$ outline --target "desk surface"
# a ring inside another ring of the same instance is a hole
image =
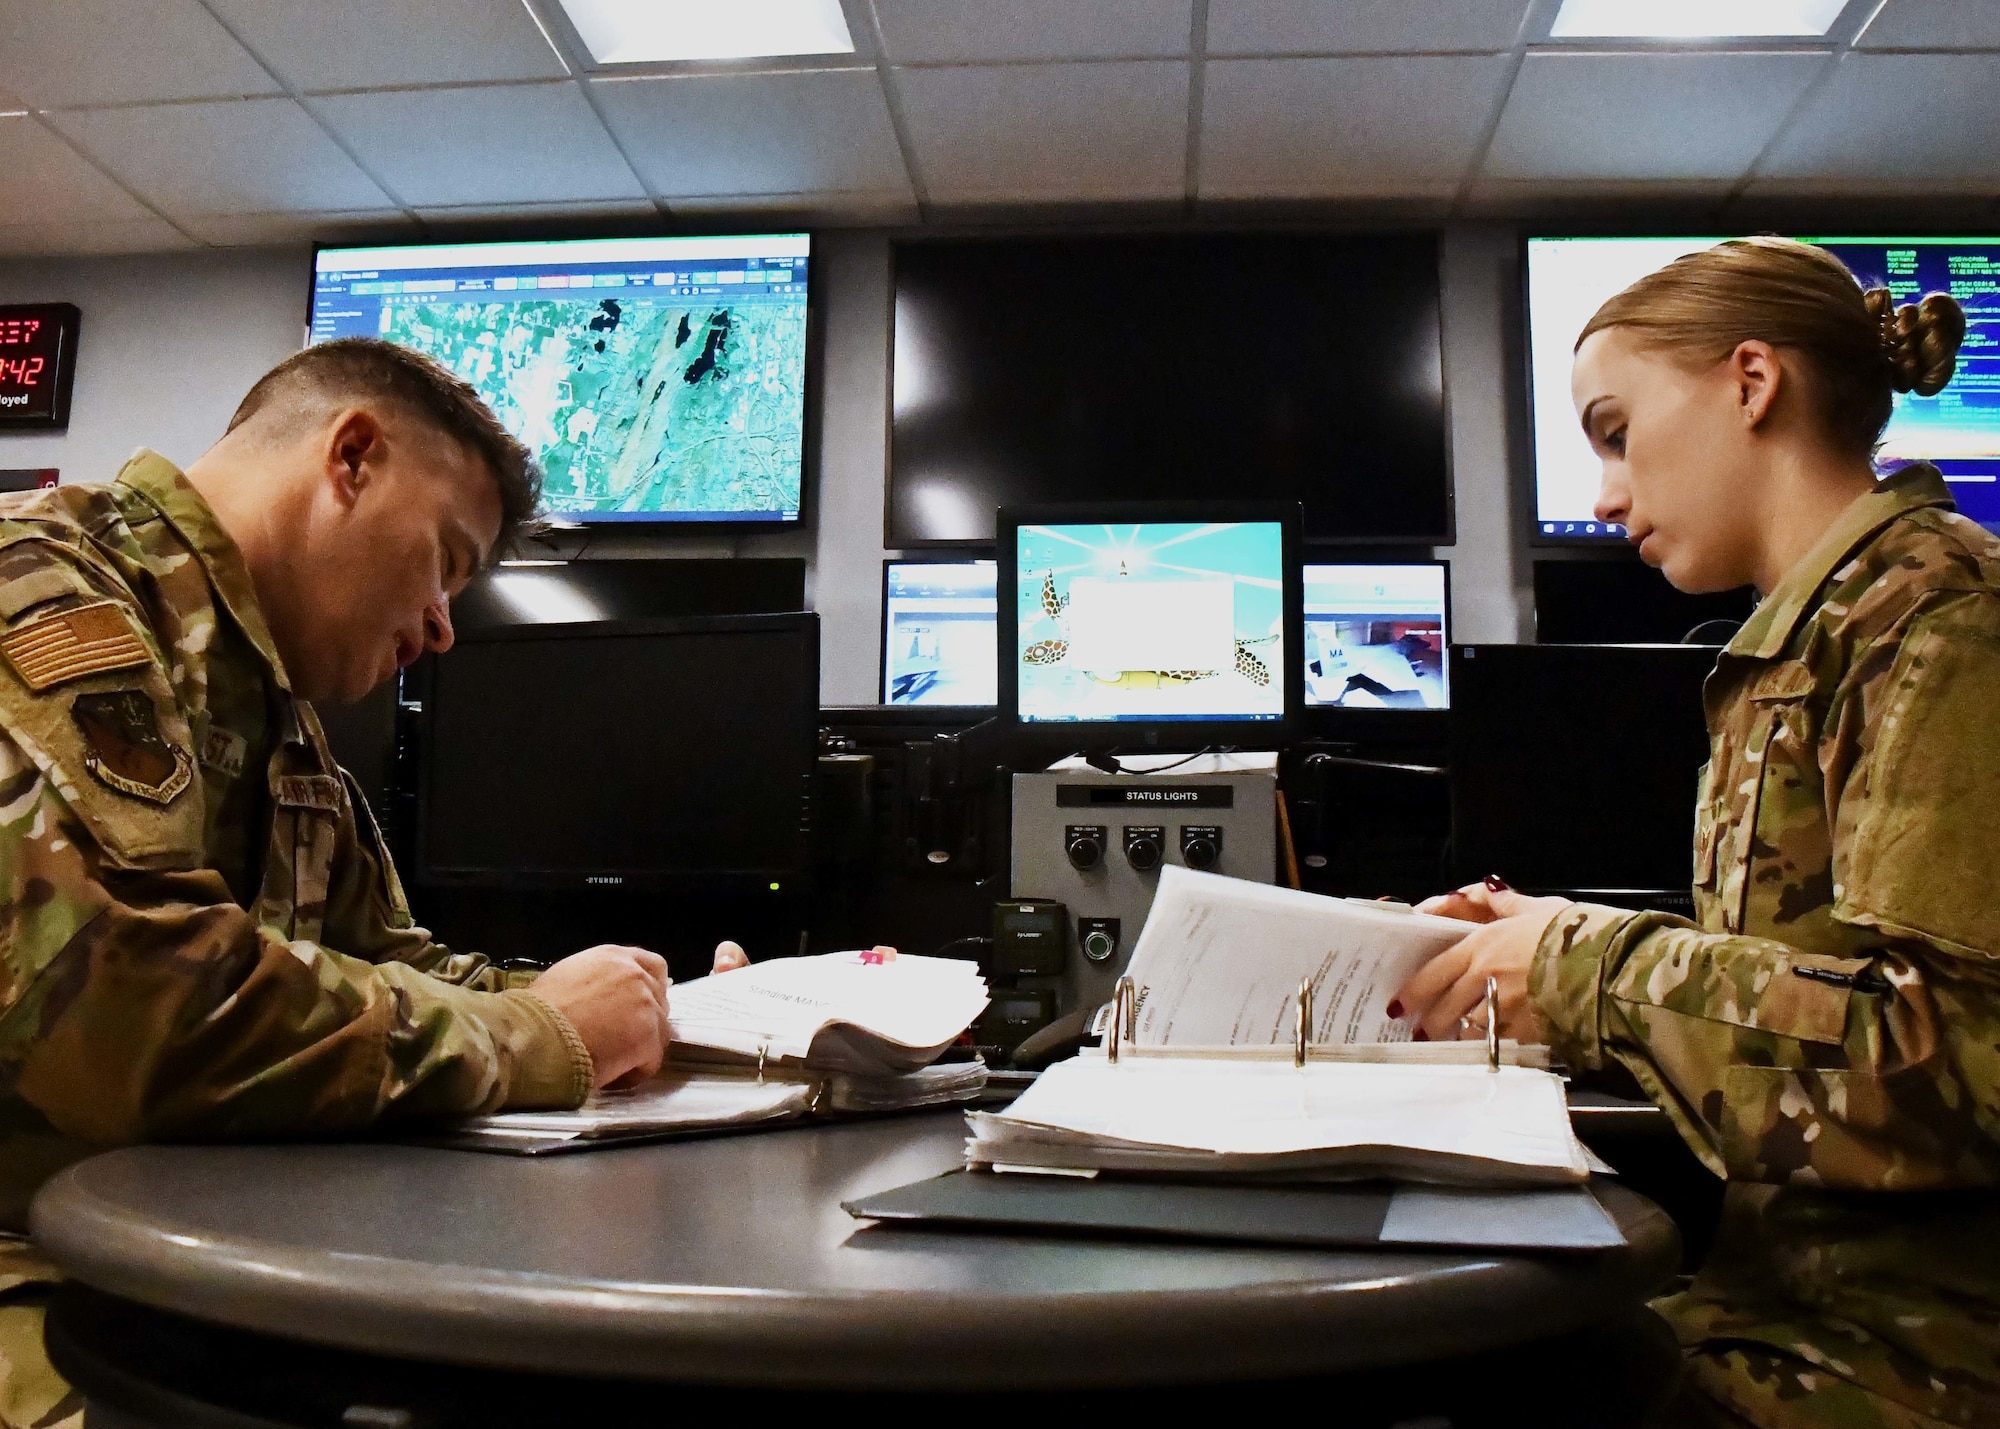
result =
[[[119,1296],[219,1323],[353,1350],[461,1364],[763,1386],[1029,1387],[1305,1375],[1464,1354],[1568,1332],[1638,1302],[1674,1271],[1679,1238],[1656,1206],[1613,1184],[1600,1195],[1631,1241],[1630,1250],[1575,1258],[1433,1252],[1317,1251],[933,1232],[856,1223],[839,1203],[949,1169],[962,1159],[963,1118],[948,1112],[532,1159],[375,1144],[134,1148],[101,1155],[61,1173],[35,1203],[35,1233],[50,1254],[77,1279]]]

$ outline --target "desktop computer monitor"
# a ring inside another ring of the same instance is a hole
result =
[[[884,562],[881,697],[883,705],[993,706],[997,700],[996,563],[991,560],[891,561]]]
[[[423,880],[438,885],[556,889],[621,888],[667,893],[786,895],[803,891],[810,867],[810,794],[818,756],[818,623],[810,612],[571,624],[524,624],[469,630],[437,661],[423,706],[417,867]]]
[[[1307,707],[1384,710],[1440,710],[1449,708],[1448,566],[1444,561],[1314,564],[1303,568],[1304,698]]]
[[[1295,723],[1302,703],[1300,507],[1289,503],[1122,504],[1107,506],[1002,508],[998,522],[999,697],[1002,710],[1019,728],[1077,748],[1198,748],[1210,745],[1274,746]]]
[[[1454,878],[1463,883],[1496,873],[1523,891],[1600,897],[1614,903],[1638,894],[1654,905],[1662,892],[1678,901],[1689,887],[1698,775],[1709,749],[1701,689],[1720,652],[1713,646],[1480,645],[1455,647],[1451,653],[1455,705],[1450,722]]]

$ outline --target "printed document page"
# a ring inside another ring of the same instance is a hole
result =
[[[1473,927],[1465,922],[1170,867],[1161,869],[1158,891],[1127,970],[1137,990],[1137,1043],[1209,1046],[1285,1044],[1293,1040],[1300,980],[1312,977],[1315,1043],[1407,1042],[1412,1029],[1405,1020],[1388,1017],[1387,1002],[1417,967],[1463,938]]]
[[[809,1059],[819,1038],[825,1051],[838,1053],[834,1064],[850,1070],[902,1069],[928,1062],[972,1023],[987,1004],[986,989],[975,964],[961,960],[850,952],[776,959],[673,986],[669,991],[669,1019],[673,1042],[752,1056]]]

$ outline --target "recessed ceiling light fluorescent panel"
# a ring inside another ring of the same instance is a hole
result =
[[[854,44],[838,0],[560,0],[564,10],[597,64],[612,65],[853,53]]]
[[[1846,7],[1849,0],[1565,0],[1550,34],[1555,39],[1683,38],[1692,39],[1823,37]]]

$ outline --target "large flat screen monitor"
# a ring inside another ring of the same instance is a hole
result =
[[[797,892],[809,869],[809,800],[818,749],[818,617],[796,613],[567,625],[528,624],[469,631],[436,664],[424,707],[418,841],[419,876],[439,884],[550,888],[620,887],[695,894]]]
[[[1018,725],[1078,747],[1199,747],[1214,744],[1271,746],[1296,719],[1301,704],[1299,519],[1297,507],[1276,503],[1243,505],[1010,508],[1000,512],[999,614],[1000,704]]]
[[[1448,567],[1444,560],[1387,564],[1310,564],[1303,569],[1305,704],[1353,709],[1440,710],[1450,708],[1447,656],[1449,646]]]
[[[1454,647],[1451,676],[1455,705],[1450,720],[1454,878],[1463,883],[1496,873],[1524,892],[1646,897],[1667,893],[1682,901],[1690,887],[1698,769],[1709,755],[1701,689],[1720,652],[1711,646],[1492,645]]]
[[[1980,238],[1806,237],[1840,257],[1866,286],[1887,286],[1904,302],[1934,291],[1952,294],[1967,310],[1969,333],[1954,380],[1940,393],[1928,399],[1899,393],[1877,462],[1884,471],[1915,461],[1932,461],[1943,471],[1961,511],[1992,529],[2000,530],[2000,235]],[[1602,303],[1635,280],[1681,256],[1722,240],[1696,237],[1530,238],[1527,245],[1527,298],[1536,482],[1535,539],[1545,542],[1595,542],[1623,540],[1623,528],[1598,521],[1594,512],[1602,467],[1579,428],[1571,396],[1570,372],[1576,336]]]
[[[1252,234],[913,241],[896,246],[892,445],[886,525],[890,547],[992,542],[996,507],[1032,503],[1233,499],[1303,502],[1307,540],[1445,542],[1452,525],[1441,372],[1437,236]]]
[[[888,705],[992,706],[997,701],[996,564],[991,560],[961,561],[887,561],[884,567],[881,703]]]
[[[764,526],[801,520],[808,421],[810,240],[804,233],[739,237],[621,239],[320,249],[316,255],[310,338],[376,335],[429,353],[471,383],[545,465],[545,505],[559,519],[582,523],[702,523]]]

